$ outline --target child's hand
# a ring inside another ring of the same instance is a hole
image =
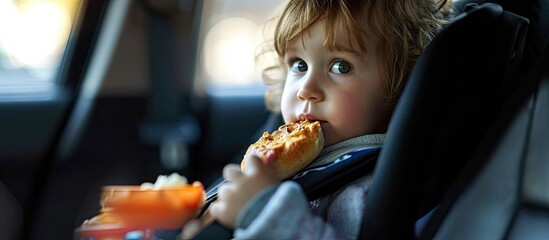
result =
[[[218,220],[223,226],[230,228],[234,228],[237,215],[246,203],[258,193],[267,187],[277,183],[281,180],[277,176],[273,167],[272,162],[275,156],[274,151],[268,151],[265,156],[265,164],[260,159],[260,154],[256,152],[247,155],[245,160],[247,164],[247,172],[243,173],[238,165],[234,164],[227,165],[223,170],[223,177],[228,181],[219,188],[218,199],[210,208],[212,216]]]

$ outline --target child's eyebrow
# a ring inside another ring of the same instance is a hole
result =
[[[293,46],[287,46],[285,49],[286,54],[288,52],[295,52],[296,50],[297,49]]]
[[[324,48],[326,48],[330,51],[334,51],[344,52],[350,54],[354,56],[364,56],[366,53],[366,51],[360,51],[359,49],[351,47],[347,44],[337,44],[329,46],[327,45],[329,44],[325,44]],[[287,54],[295,53],[299,51],[295,46],[287,46],[285,49],[285,54],[283,55],[289,55]]]
[[[358,49],[351,47],[347,45],[335,44],[334,46],[330,46],[329,49],[331,50],[335,49],[336,51],[345,52],[346,52],[352,55],[358,56],[362,56],[366,54],[366,52],[361,51]]]
[[[291,56],[297,54],[299,50],[297,50],[299,49],[293,46],[287,46],[284,51],[284,53],[283,57],[286,58]]]

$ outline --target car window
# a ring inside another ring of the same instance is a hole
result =
[[[204,2],[200,35],[200,50],[198,56],[196,76],[199,89],[214,94],[228,93],[233,92],[234,94],[257,93],[264,94],[260,78],[260,70],[255,64],[255,58],[259,46],[264,40],[264,23],[270,18],[273,11],[283,1],[279,0],[267,0],[263,1],[249,0],[213,0]]]
[[[55,89],[59,68],[70,34],[77,10],[82,0],[0,0],[0,87],[0,100],[27,97],[34,94],[49,92]]]

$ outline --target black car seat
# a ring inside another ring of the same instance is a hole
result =
[[[486,139],[481,150],[475,154],[475,158],[465,169],[459,179],[433,214],[421,235],[421,239],[549,239],[549,125],[549,68],[549,51],[546,52],[507,105],[498,121]]]
[[[495,128],[486,140],[484,145],[467,167],[442,203],[433,214],[421,235],[421,239],[443,238],[480,239],[549,239],[549,216],[548,211],[549,187],[549,155],[546,148],[549,144],[547,126],[547,95],[549,56],[549,0],[531,0],[521,1],[499,0],[504,9],[514,12],[529,19],[530,24],[525,43],[523,71],[526,75],[524,82],[513,98],[507,105]],[[456,4],[461,7],[470,2],[488,2],[479,0],[457,0]],[[505,132],[505,140],[499,140]],[[495,199],[493,194],[499,194]],[[456,211],[463,211],[459,215]],[[469,203],[464,205],[468,198]]]
[[[465,12],[457,16],[437,36],[422,55],[413,70],[393,116],[385,143],[376,165],[373,183],[366,202],[360,235],[360,239],[403,239],[414,238],[414,222],[436,206],[464,167],[495,120],[501,107],[508,97],[509,93],[518,83],[514,80],[519,78],[525,36],[528,24],[528,20],[512,13],[505,11],[498,4],[488,3],[469,7]]]
[[[526,18],[529,19],[530,23],[526,38],[526,43],[524,51],[523,72],[527,74],[531,67],[539,60],[542,53],[547,46],[549,37],[549,0],[523,0],[519,1],[513,0],[456,0],[453,2],[454,8],[457,12],[461,12],[469,4],[473,3],[480,4],[490,2],[500,4],[504,10],[509,11]]]

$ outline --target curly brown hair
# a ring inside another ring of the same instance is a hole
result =
[[[266,67],[262,71],[263,80],[268,86],[266,94],[266,104],[270,110],[279,111],[281,96],[286,68],[282,62],[283,57],[290,41],[300,36],[318,21],[323,21],[326,37],[324,44],[329,47],[335,47],[338,35],[345,34],[354,46],[358,46],[360,51],[365,52],[364,38],[375,37],[379,39],[377,49],[378,66],[384,90],[383,95],[388,99],[387,103],[393,105],[399,97],[404,85],[407,76],[422,52],[446,22],[451,2],[446,0],[289,0],[282,6],[280,13],[272,20],[276,22],[273,39],[266,43],[268,47],[263,49],[259,55],[274,51],[278,58],[275,65]]]

